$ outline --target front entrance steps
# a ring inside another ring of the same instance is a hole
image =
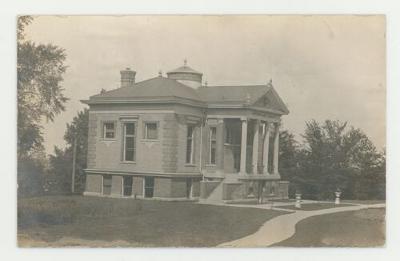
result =
[[[261,197],[265,198],[288,199],[288,192],[289,182],[278,179],[280,174],[256,174],[223,173],[223,175],[219,175],[218,177],[205,174],[205,180],[200,183],[200,197],[199,202],[202,203],[219,204],[228,202],[234,200],[248,199],[253,193],[255,198],[261,192]]]

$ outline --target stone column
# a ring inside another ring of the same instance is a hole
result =
[[[267,122],[265,122],[264,125],[265,131],[263,147],[263,172],[264,174],[268,174],[269,173],[268,169],[269,157],[269,148],[270,130],[270,124]]]
[[[217,120],[216,133],[216,163],[217,169],[218,171],[223,172],[224,168],[224,126],[224,120],[223,119],[219,119]]]
[[[241,132],[241,148],[240,167],[240,173],[242,174],[246,174],[246,161],[247,143],[247,119],[241,119],[242,123]]]
[[[259,136],[259,131],[260,121],[258,120],[256,120],[254,126],[253,140],[252,161],[252,166],[253,174],[258,174],[258,154]]]
[[[276,123],[275,128],[274,146],[273,164],[273,172],[274,174],[278,174],[278,170],[279,154],[279,123]]]

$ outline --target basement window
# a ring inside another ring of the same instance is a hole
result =
[[[275,187],[272,185],[270,188],[270,195],[275,195]]]
[[[109,195],[111,194],[112,180],[112,176],[110,175],[103,175],[103,190],[102,188],[103,195]]]
[[[154,194],[154,177],[145,177],[144,182],[144,194],[145,198],[152,198]]]

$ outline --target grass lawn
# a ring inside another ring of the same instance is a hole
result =
[[[147,200],[119,199],[76,196],[52,196],[18,199],[18,238],[20,246],[36,246],[35,242],[48,242],[53,244],[67,238],[77,239],[61,246],[76,245],[85,246],[85,242],[96,240],[101,242],[95,246],[116,246],[107,242],[121,241],[126,243],[130,246],[150,246],[163,247],[170,246],[203,247],[215,246],[221,243],[237,239],[256,232],[263,223],[272,218],[285,213],[279,211],[250,208],[242,208],[204,205],[187,202],[171,202]]]
[[[301,208],[295,208],[295,206],[294,205],[288,206],[280,206],[279,208],[294,210],[312,211],[317,210],[333,208],[338,207],[352,206],[352,204],[347,204],[343,203],[338,205],[336,205],[333,203],[303,203],[305,204],[301,204]]]
[[[374,208],[364,210],[343,212],[311,217],[301,221],[296,226],[296,233],[290,238],[274,245],[275,246],[306,247],[372,247],[383,246],[385,243],[385,208]]]

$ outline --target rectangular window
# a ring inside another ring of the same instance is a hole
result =
[[[210,127],[209,140],[209,164],[216,164],[216,127]]]
[[[131,196],[132,194],[132,186],[133,180],[132,176],[124,176],[123,179],[123,183],[124,187],[123,194],[125,196]]]
[[[103,123],[103,138],[106,139],[114,139],[115,137],[115,123],[113,122],[107,122]]]
[[[193,157],[194,137],[194,127],[192,126],[188,126],[187,129],[187,136],[186,141],[187,139],[186,157],[186,163],[191,164],[193,163]]]
[[[136,151],[136,132],[135,123],[124,123],[124,137],[123,144],[124,146],[123,161],[128,161],[132,162],[135,161]]]
[[[110,195],[111,193],[112,180],[112,176],[110,175],[103,175],[103,195]]]
[[[144,138],[147,139],[158,139],[158,127],[157,123],[153,122],[145,123]]]
[[[275,187],[272,183],[271,185],[270,190],[270,195],[275,195]]]
[[[152,198],[154,193],[154,177],[145,177],[144,183],[145,195],[146,198]]]

